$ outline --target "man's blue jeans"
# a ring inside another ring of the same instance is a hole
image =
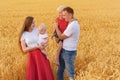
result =
[[[74,78],[75,71],[74,70],[74,63],[76,55],[76,50],[74,51],[70,51],[63,49],[62,48],[59,58],[60,67],[59,65],[57,71],[57,76],[58,80],[64,80],[64,69],[66,69],[68,77],[70,77]]]

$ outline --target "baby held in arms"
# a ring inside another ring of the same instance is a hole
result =
[[[41,52],[45,55],[47,59],[49,59],[48,54],[45,48],[48,44],[48,35],[46,31],[46,26],[43,24],[41,24],[38,28],[39,32],[39,36],[38,45],[40,45],[42,47]]]

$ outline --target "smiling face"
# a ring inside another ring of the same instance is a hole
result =
[[[58,14],[59,17],[62,18],[62,11],[59,11]]]
[[[30,31],[30,33],[33,29],[35,25],[35,22],[34,17],[29,16],[27,17],[26,18],[23,25],[23,30],[26,31]]]
[[[29,29],[32,30],[33,30],[33,29],[35,26],[35,20],[33,19],[32,23]]]
[[[73,14],[66,12],[68,11],[63,11],[62,13],[63,19],[64,17],[66,21],[70,21],[70,18],[71,20],[73,16],[71,15]]]
[[[41,34],[45,34],[46,32],[46,27],[42,24],[41,24],[38,29],[39,29],[39,33]]]
[[[45,34],[46,31],[44,30],[46,29],[40,28],[39,29],[39,33],[41,34]]]
[[[73,19],[74,11],[71,7],[67,7],[63,9],[62,14],[63,18],[65,18],[65,20],[69,22]]]
[[[57,13],[59,18],[62,18],[62,12],[65,7],[65,6],[62,5],[57,8],[58,13]]]

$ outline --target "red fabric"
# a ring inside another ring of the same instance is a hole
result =
[[[50,66],[50,62],[49,61],[43,53],[38,49],[34,50],[30,52],[29,51],[28,58],[27,69],[26,76],[26,80],[54,80],[54,79],[51,67]]]
[[[58,23],[60,31],[63,33],[65,30],[68,24],[67,20],[66,22],[64,18],[60,19],[61,18],[57,18],[56,21]]]

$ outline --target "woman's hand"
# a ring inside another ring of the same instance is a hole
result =
[[[39,48],[37,47],[28,47],[25,42],[25,40],[21,41],[21,44],[23,52],[25,52],[25,53],[33,50]]]

